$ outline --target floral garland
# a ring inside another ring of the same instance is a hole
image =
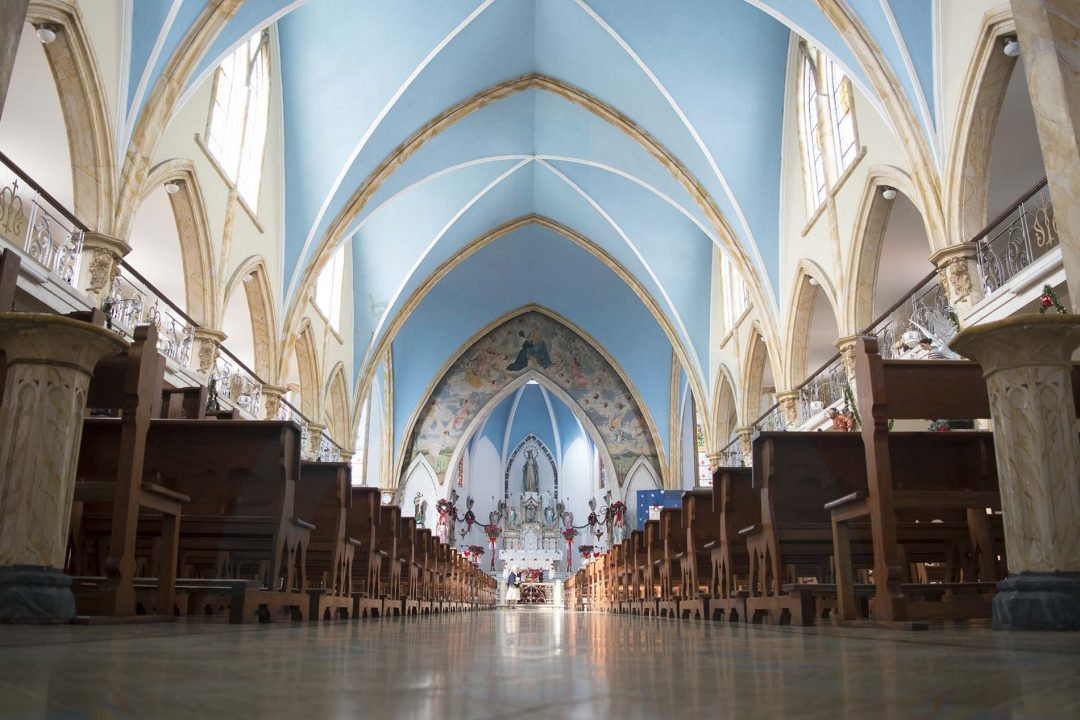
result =
[[[502,533],[502,529],[496,524],[490,524],[484,526],[484,531],[488,538],[493,541],[497,539]]]
[[[451,514],[452,506],[448,499],[442,498],[437,501],[436,506],[436,511],[440,514]]]
[[[573,540],[578,534],[577,530],[571,527],[569,527],[562,531],[562,536],[569,542]]]
[[[1057,314],[1062,315],[1066,314],[1066,309],[1059,299],[1052,286],[1045,284],[1043,289],[1043,293],[1039,299],[1040,305],[1039,310],[1039,314],[1046,314],[1048,310],[1053,309]]]

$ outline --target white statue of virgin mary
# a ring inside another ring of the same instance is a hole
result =
[[[539,492],[539,474],[535,450],[529,448],[526,452],[526,459],[523,468],[523,486],[525,492]]]

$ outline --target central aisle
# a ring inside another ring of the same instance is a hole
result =
[[[1080,717],[1080,689],[1075,684],[1080,648],[1070,634],[993,633],[980,629],[912,633],[748,627],[521,609],[417,619],[318,624],[228,625],[183,622],[167,625],[92,627],[0,627],[0,717],[108,717],[325,718],[632,718],[855,717],[896,718],[952,716],[962,707],[965,717]]]

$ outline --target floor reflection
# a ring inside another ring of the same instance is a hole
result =
[[[324,717],[499,718],[865,717],[883,720],[916,717],[1080,717],[1080,647],[1074,634],[997,633],[978,627],[916,633],[755,627],[524,609],[430,618],[323,624],[240,626],[181,622],[169,625],[63,628],[0,627],[0,717]]]

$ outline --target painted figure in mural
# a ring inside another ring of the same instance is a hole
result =
[[[414,516],[417,527],[425,527],[425,520],[427,503],[422,493],[418,492],[414,498]]]
[[[507,366],[508,371],[514,372],[527,368],[530,358],[535,359],[542,368],[548,368],[551,364],[546,342],[539,328],[533,327],[527,336],[524,331],[519,331],[518,335],[523,339],[521,347],[513,363]]]
[[[539,492],[539,476],[538,465],[536,459],[536,453],[534,449],[530,448],[526,450],[526,459],[523,468],[523,484],[525,492]]]
[[[588,387],[588,382],[579,360],[576,356],[572,358],[571,371],[574,384],[578,387],[583,389]]]

